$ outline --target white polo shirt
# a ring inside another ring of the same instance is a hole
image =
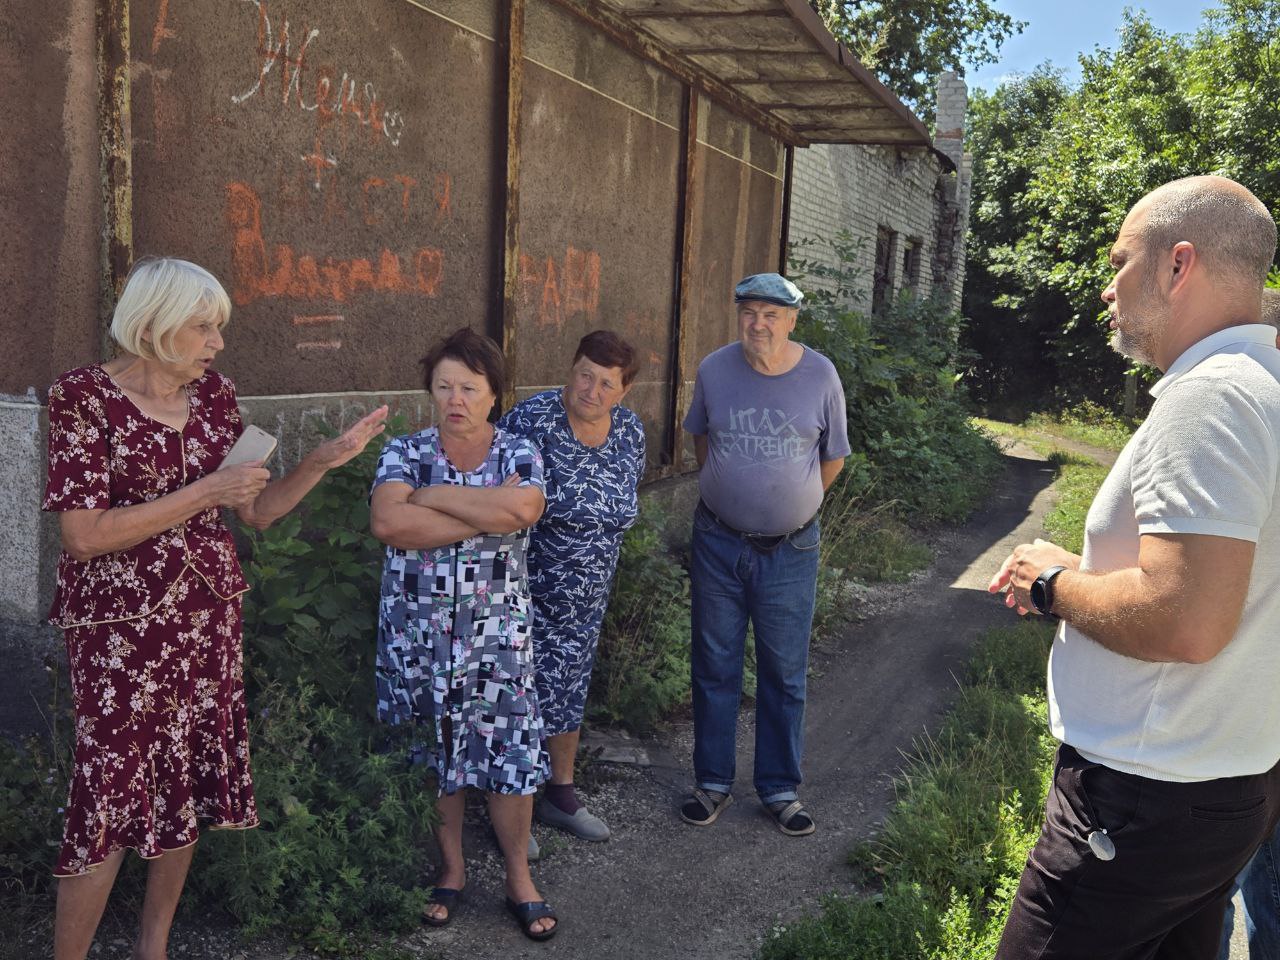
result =
[[[1151,391],[1156,399],[1150,414],[1121,453],[1089,509],[1081,570],[1102,572],[1138,566],[1140,534],[1163,533],[1223,536],[1256,542],[1252,571],[1240,627],[1225,649],[1207,664],[1149,663],[1111,652],[1064,621],[1059,628],[1050,657],[1048,685],[1050,722],[1053,734],[1089,759],[1115,769],[1161,780],[1192,781],[1266,772],[1280,759],[1280,518],[1274,506],[1280,455],[1280,358],[1273,326],[1259,324],[1230,327],[1199,341],[1183,353]]]

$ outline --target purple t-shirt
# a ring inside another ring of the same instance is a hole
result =
[[[737,341],[711,353],[700,363],[691,406],[683,425],[690,433],[708,436],[708,454],[699,477],[701,498],[721,520],[740,531],[769,535],[787,534],[806,523],[818,511],[823,495],[819,462],[840,459],[849,455],[844,392],[832,362],[807,346],[800,361],[788,372],[774,376],[762,374],[749,365]]]

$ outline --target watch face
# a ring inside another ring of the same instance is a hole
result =
[[[1038,578],[1032,585],[1030,589],[1030,594],[1032,602],[1038,612],[1043,615],[1047,613],[1046,590],[1044,582]]]

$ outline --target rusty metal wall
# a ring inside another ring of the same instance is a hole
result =
[[[214,0],[198,4],[135,0],[132,5],[134,247],[136,253],[163,252],[200,261],[225,280],[236,310],[221,365],[245,394],[273,394],[410,388],[420,383],[415,364],[431,339],[464,323],[487,330],[494,301],[491,284],[497,206],[494,179],[496,133],[492,109],[498,87],[495,3],[455,4],[447,16],[398,0],[333,5],[322,0]]]
[[[577,338],[597,325],[620,331],[638,344],[646,363],[629,401],[646,419],[654,474],[671,468],[691,379],[702,356],[736,337],[730,290],[742,274],[776,268],[784,169],[780,142],[547,0],[373,0],[357,5],[310,0],[98,0],[102,9],[127,10],[127,101],[99,110],[95,60],[95,0],[51,0],[41,17],[23,17],[7,6],[0,75],[34,95],[5,101],[11,135],[0,145],[4,273],[0,325],[19,351],[0,351],[0,393],[41,392],[62,369],[102,358],[98,312],[113,275],[100,240],[107,225],[131,240],[132,254],[164,253],[196,259],[224,279],[236,305],[221,366],[246,396],[330,395],[415,390],[418,359],[429,340],[464,323],[511,339],[518,395],[562,383]],[[507,17],[523,8],[517,122],[508,134]],[[510,329],[504,326],[506,222],[518,224]],[[128,164],[100,175],[99,146],[115,129]],[[508,150],[516,151],[518,179],[507,184]]]
[[[687,316],[681,319],[689,331],[680,339],[686,390],[682,391],[686,405],[699,361],[709,353],[738,338],[732,289],[739,279],[753,273],[776,271],[782,218],[784,145],[709,101],[700,99],[690,204],[691,228],[687,261],[689,273]],[[691,442],[684,438],[678,467],[691,469],[693,461]]]
[[[520,242],[521,247],[516,370],[517,394],[522,397],[544,387],[563,383],[578,338],[594,328],[611,328],[629,339],[640,353],[644,364],[626,402],[644,418],[652,463],[659,463],[668,442],[671,400],[671,324],[675,309],[676,250],[680,185],[682,86],[673,78],[621,48],[558,7],[537,3],[529,5],[524,36],[526,58],[521,129]]]
[[[94,0],[50,0],[34,9],[13,0],[0,5],[0,83],[8,93],[0,104],[0,264],[0,394],[23,396],[33,387],[41,397],[56,374],[96,354],[97,261],[102,222],[99,188]]]

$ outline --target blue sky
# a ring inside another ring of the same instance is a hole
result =
[[[1091,51],[1098,46],[1114,48],[1124,6],[1144,11],[1156,27],[1171,33],[1192,32],[1201,25],[1201,12],[1215,5],[1211,0],[1139,0],[1127,4],[1108,0],[995,0],[995,6],[1015,19],[1029,22],[1022,33],[1009,39],[1000,50],[1000,62],[977,69],[966,68],[966,79],[970,86],[991,90],[1011,73],[1027,73],[1046,60],[1064,69],[1069,81],[1079,80],[1078,53]]]

